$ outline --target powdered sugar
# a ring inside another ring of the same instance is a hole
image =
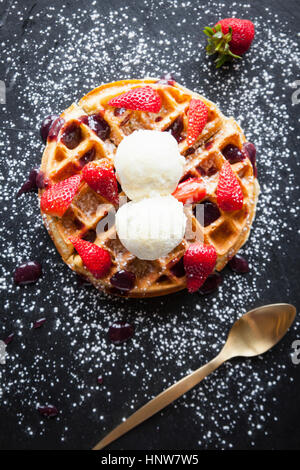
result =
[[[60,438],[59,447],[70,447],[77,432],[74,428],[74,411],[87,422],[90,429],[80,441],[86,449],[120,420],[157,393],[214,356],[225,340],[229,327],[240,314],[255,306],[278,301],[295,301],[295,289],[285,257],[293,244],[298,211],[295,174],[297,170],[295,124],[290,116],[292,84],[297,78],[300,51],[288,26],[274,10],[267,10],[262,17],[248,5],[207,2],[152,1],[144,0],[136,11],[136,1],[117,8],[118,2],[112,1],[109,8],[94,0],[87,6],[34,7],[29,16],[16,2],[12,4],[6,21],[20,23],[27,17],[22,36],[10,34],[1,41],[2,59],[7,69],[3,78],[7,86],[7,106],[1,105],[0,151],[3,163],[1,202],[4,223],[0,229],[1,261],[0,283],[2,302],[0,338],[6,338],[13,330],[16,335],[7,348],[7,364],[0,366],[0,396],[7,417],[17,415],[18,429],[24,430],[24,438],[36,439],[48,435],[50,425],[35,412],[38,405],[53,404],[59,411],[55,433]],[[45,114],[59,113],[98,84],[123,78],[158,77],[166,71],[172,72],[179,83],[197,91],[218,104],[225,115],[233,115],[244,128],[247,138],[255,143],[258,151],[258,173],[262,191],[251,236],[243,252],[250,262],[251,273],[243,277],[224,270],[224,281],[218,292],[207,297],[182,293],[163,299],[139,301],[105,297],[91,287],[80,287],[74,275],[62,262],[42,225],[36,195],[28,194],[16,200],[15,195],[31,168],[39,164],[43,148],[37,131]],[[299,321],[288,338],[262,359],[232,361],[175,404],[173,410],[178,429],[198,429],[183,442],[173,429],[174,447],[229,448],[237,444],[236,432],[242,428],[245,447],[253,445],[262,432],[266,435],[277,417],[278,387],[289,387],[295,372],[290,366],[290,349]],[[224,16],[242,15],[254,21],[257,33],[249,53],[232,67],[216,71],[211,60],[205,57],[203,27]],[[16,287],[12,280],[15,266],[29,259],[37,259],[43,263],[44,277],[34,286]],[[110,344],[107,338],[108,328],[113,322],[124,319],[135,324],[135,336],[120,348]],[[169,410],[153,423],[162,431],[152,435],[153,447],[162,448],[168,445],[163,432],[172,422]],[[48,318],[41,329],[33,330],[32,324],[42,317]],[[283,273],[279,283],[274,277],[273,271]],[[97,381],[99,374],[104,378],[100,389]]]

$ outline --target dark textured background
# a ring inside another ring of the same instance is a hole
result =
[[[138,348],[131,348],[127,356],[118,352],[111,371],[103,370],[106,386],[112,395],[108,401],[94,387],[95,379],[85,365],[74,373],[80,378],[84,392],[91,386],[91,396],[74,409],[71,404],[74,399],[68,373],[74,366],[69,347],[68,326],[60,333],[54,323],[58,315],[63,322],[69,294],[60,283],[55,285],[57,290],[50,303],[44,302],[59,272],[65,274],[67,286],[74,282],[72,276],[61,262],[43,228],[29,227],[28,218],[33,217],[27,204],[34,204],[34,221],[39,220],[35,197],[30,195],[22,204],[19,218],[11,218],[8,209],[12,199],[4,198],[2,216],[2,250],[18,249],[18,261],[22,260],[18,224],[24,224],[32,240],[32,255],[41,260],[47,259],[43,281],[38,287],[14,288],[11,279],[15,264],[13,256],[4,257],[2,272],[10,288],[1,290],[1,334],[3,338],[12,331],[17,332],[24,319],[23,310],[29,323],[42,316],[41,304],[46,308],[48,316],[47,324],[35,333],[22,329],[22,338],[16,336],[7,351],[21,359],[26,387],[22,390],[21,375],[15,362],[11,373],[9,363],[2,367],[3,394],[0,398],[0,448],[5,449],[89,449],[107,431],[133,410],[127,406],[131,397],[135,395],[134,409],[144,403],[145,397],[140,385],[147,370],[153,373],[147,391],[151,397],[163,389],[162,376],[155,373],[156,364],[151,363],[151,352],[161,339],[146,330],[164,322],[161,317],[151,317],[152,311],[166,310],[165,322],[178,315],[178,327],[184,329],[194,306],[194,297],[180,294],[170,297],[162,304],[159,299],[146,302],[132,301],[128,310],[128,318],[134,322],[135,308],[139,313],[138,327],[147,359],[136,379],[123,375],[128,360],[131,365],[143,361]],[[0,40],[11,44],[12,60],[16,62],[19,75],[12,75],[10,62],[1,60],[0,78],[7,83],[7,105],[4,111],[0,106],[2,148],[1,165],[4,178],[9,180],[12,194],[16,192],[31,167],[39,163],[42,149],[38,132],[40,119],[45,114],[62,110],[90,89],[94,81],[85,77],[86,67],[92,68],[92,61],[81,57],[80,46],[74,81],[65,83],[58,69],[49,72],[47,59],[50,48],[53,61],[53,50],[62,55],[60,46],[67,34],[67,24],[55,22],[55,12],[61,12],[61,5],[65,4],[64,14],[69,22],[78,21],[71,15],[81,8],[98,10],[103,21],[124,2],[119,0],[101,1],[89,8],[89,2],[73,1],[2,1],[0,5]],[[284,375],[264,401],[264,413],[267,418],[262,431],[247,433],[248,413],[242,411],[234,416],[232,409],[226,419],[235,423],[229,438],[225,429],[209,424],[213,437],[204,445],[197,445],[209,414],[203,404],[203,421],[200,429],[194,419],[193,403],[201,408],[201,396],[194,395],[183,398],[189,406],[171,406],[160,416],[156,416],[111,446],[112,449],[164,449],[227,448],[227,437],[235,449],[256,448],[300,448],[299,409],[300,366],[293,365],[290,358],[292,341],[298,338],[295,327],[283,341],[281,346],[264,358],[251,360],[251,366],[264,373],[265,388],[268,388],[268,369],[284,363]],[[230,295],[218,300],[220,307],[245,310],[257,305],[282,301],[288,301],[299,306],[299,252],[295,219],[295,231],[287,230],[291,220],[286,207],[279,214],[285,243],[278,252],[275,241],[269,249],[267,268],[262,276],[255,276],[255,297],[247,296],[244,304],[232,305]],[[176,36],[176,23],[171,17],[172,2],[138,1],[127,1],[129,16],[137,17],[136,28],[142,22],[148,35],[159,36],[162,29],[169,36]],[[249,15],[264,18],[266,7],[278,14],[298,44],[300,2],[295,0],[237,2],[236,13],[244,14],[243,3],[250,3]],[[222,1],[219,12],[208,7],[202,18],[198,33],[191,32],[189,21],[181,25],[178,41],[187,36],[204,62],[202,28],[226,13],[232,2]],[[174,69],[180,71],[181,81],[191,88],[196,88],[204,77],[200,66],[189,56],[185,65],[183,57],[175,57]],[[227,385],[229,392],[225,397],[215,395],[212,381],[225,380],[229,366],[217,372],[205,392],[209,402],[231,401],[238,408],[240,397],[236,396],[239,385],[235,382]],[[166,358],[167,384],[188,371],[200,365],[198,356],[190,354],[187,364],[177,364]],[[56,403],[61,413],[60,418],[46,421],[39,433],[41,418],[35,410],[36,401]],[[36,84],[28,82],[28,76],[43,76],[45,102],[33,103],[28,97],[28,89]],[[292,152],[298,146],[295,134],[274,139],[274,154],[278,156],[286,145]],[[113,41],[106,49],[112,60],[126,53],[127,42],[122,40],[118,52]],[[78,313],[87,322],[91,321],[84,306],[92,295],[88,289],[82,296]],[[97,64],[98,83],[119,78]],[[280,75],[275,84],[280,103],[291,99],[281,91],[286,87]],[[235,70],[217,72],[219,81],[224,73],[224,81],[233,78],[228,90],[235,91]],[[115,318],[120,318],[118,301],[102,300],[98,302],[107,305]],[[20,155],[20,167],[14,175],[9,170],[10,155]],[[51,33],[38,52],[36,46],[41,33],[47,26],[51,26]],[[280,177],[274,191],[283,192],[289,180],[285,178],[285,170],[281,169]],[[200,301],[207,311],[213,308],[218,298],[216,294]],[[77,348],[85,347],[87,339],[78,325],[76,332]],[[288,105],[289,116],[295,127],[300,107]],[[218,349],[225,337],[224,323],[216,324],[222,332],[213,346]],[[104,417],[105,427],[93,416],[92,409],[97,406]],[[90,34],[88,17],[79,27],[81,36]],[[297,161],[291,157],[286,163],[293,174],[298,172]],[[156,54],[149,67],[159,70],[159,41]],[[36,44],[34,57],[30,47],[21,48],[24,38]],[[51,19],[36,14],[49,7],[53,6]],[[49,95],[54,80],[61,83],[58,93]],[[242,65],[251,77],[251,59],[247,58]],[[213,356],[207,344],[200,362]],[[261,68],[269,68],[268,58],[262,52]],[[227,104],[222,91],[216,88],[217,100]],[[39,361],[37,374],[34,355],[43,355],[42,348],[46,358]],[[21,151],[32,154],[32,159],[21,162]],[[227,293],[234,289],[235,277],[226,284]],[[255,254],[251,261],[258,263],[263,254]],[[261,110],[268,114],[267,104],[262,99]],[[115,65],[114,72],[122,74],[122,65]],[[204,319],[202,328],[209,330],[211,324]],[[213,83],[214,71],[211,65],[209,83]],[[105,319],[102,330],[106,332],[110,322]],[[185,307],[185,318],[179,316],[183,303]],[[251,283],[250,274],[245,281],[245,290]],[[163,339],[172,341],[172,330]],[[76,36],[69,39],[76,49]],[[297,192],[291,197],[297,206]],[[296,80],[300,75],[289,77],[290,82]],[[25,304],[30,302],[33,307],[28,311]],[[92,332],[89,342],[97,341]],[[193,83],[195,75],[199,76],[199,83]],[[33,249],[39,241],[38,255]],[[262,174],[262,181],[266,182],[268,177]],[[6,138],[11,144],[5,149]],[[187,2],[196,6],[198,1]],[[51,385],[52,366],[54,381]],[[101,313],[96,320],[101,323]],[[232,317],[225,329],[233,322]]]

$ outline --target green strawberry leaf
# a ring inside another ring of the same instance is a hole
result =
[[[230,49],[230,42],[232,38],[232,29],[233,28],[229,27],[229,32],[225,35],[223,34],[222,29],[220,23],[212,28],[210,27],[205,27],[203,31],[207,38],[207,42],[206,51],[208,55],[218,54],[217,59],[215,60],[217,69],[223,65],[227,62],[232,60],[233,58],[240,59],[241,57],[232,53]]]

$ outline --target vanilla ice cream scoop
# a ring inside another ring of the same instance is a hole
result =
[[[147,197],[168,195],[174,191],[182,175],[185,161],[184,157],[180,155],[177,142],[173,136],[168,132],[164,132],[147,130],[138,130],[125,137],[119,145],[114,160],[114,164],[118,178],[123,190],[130,199],[136,201]]]
[[[146,198],[140,201],[124,204],[117,212],[116,217],[116,229],[119,237],[123,245],[132,253],[139,258],[145,260],[153,260],[165,256],[175,248],[182,240],[185,234],[186,218],[183,208],[183,204],[170,195],[169,196]]]

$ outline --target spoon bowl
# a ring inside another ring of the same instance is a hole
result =
[[[243,315],[240,319],[235,322],[230,331],[225,345],[221,352],[225,360],[238,356],[250,357],[262,354],[271,348],[280,341],[294,321],[296,313],[296,308],[290,304],[280,303],[267,305],[252,310]]]

